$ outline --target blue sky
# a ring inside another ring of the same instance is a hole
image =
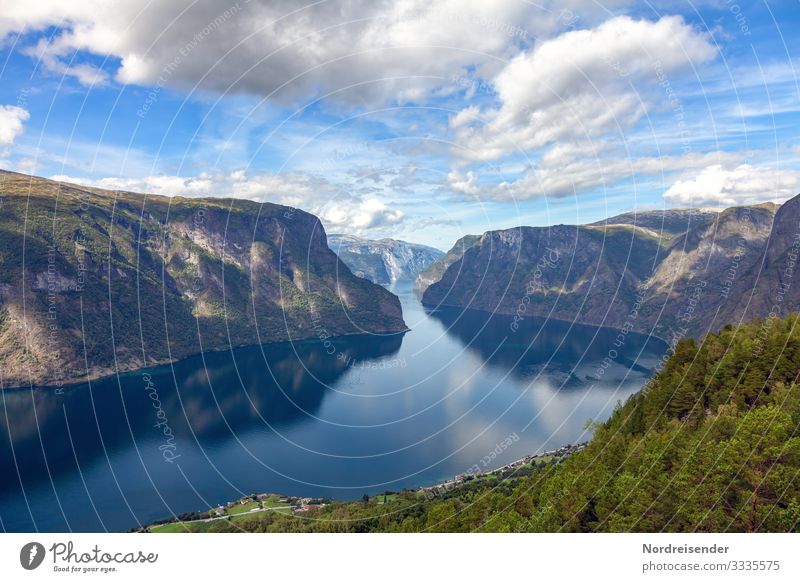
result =
[[[0,167],[112,188],[189,196],[231,196],[290,204],[319,214],[329,232],[349,232],[372,238],[390,236],[447,248],[461,235],[525,224],[586,223],[632,209],[727,205],[783,200],[800,191],[800,40],[800,8],[796,2],[738,3],[732,1],[637,3],[478,1],[326,2],[304,4],[290,1],[82,2],[7,3],[0,12],[2,43],[0,98]]]

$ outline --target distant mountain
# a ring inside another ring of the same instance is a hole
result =
[[[723,281],[728,299],[720,310],[719,319],[727,323],[735,324],[757,317],[783,316],[790,311],[800,311],[800,221],[800,196],[796,196],[779,207],[774,218],[765,248],[758,245],[753,232],[729,233],[728,236],[741,237],[746,248],[759,247],[756,252],[750,251],[738,261],[736,256],[730,260],[732,273],[735,269],[736,276],[725,275]],[[754,222],[759,214],[751,214],[749,222]],[[774,204],[765,207],[772,209]]]
[[[697,337],[728,324],[768,316],[778,300],[778,316],[800,308],[800,285],[781,291],[791,277],[800,247],[800,196],[779,207],[770,203],[716,211],[674,210],[623,214],[592,225],[579,226],[523,227],[489,232],[474,238],[460,240],[448,255],[455,259],[447,266],[442,260],[420,276],[429,280],[422,299],[426,307],[449,305],[522,316],[537,315],[652,333],[666,339],[687,335]]]
[[[398,298],[384,289],[356,276],[329,250],[323,226],[315,216],[293,208],[243,200],[169,197],[100,190],[0,170],[0,387],[31,385],[58,385],[169,361],[201,352],[251,344],[368,333],[383,334],[406,330]]]
[[[421,271],[444,255],[443,251],[431,247],[388,238],[376,240],[370,240],[343,234],[331,234],[328,238],[328,245],[350,269],[356,275],[381,285],[388,285],[401,281],[413,281]]]

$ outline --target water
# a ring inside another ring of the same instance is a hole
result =
[[[615,404],[640,388],[666,347],[660,340],[629,334],[614,363],[604,370],[601,381],[592,380],[616,338],[616,330],[529,319],[515,332],[508,317],[452,310],[427,313],[407,287],[398,289],[410,331],[402,336],[337,339],[327,347],[318,342],[254,347],[196,357],[168,366],[66,389],[63,395],[44,389],[0,392],[0,529],[7,531],[121,531],[176,513],[206,508],[254,492],[353,499],[363,495],[435,483],[474,467],[493,468],[530,454],[589,439],[584,427],[588,419],[607,419]],[[497,445],[513,434],[519,439],[497,456],[491,455]]]

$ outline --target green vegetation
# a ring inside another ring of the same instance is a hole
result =
[[[279,495],[271,495],[261,500],[263,507],[267,508],[284,507],[289,504],[286,502],[281,502]]]
[[[225,513],[228,515],[233,515],[245,513],[252,511],[254,509],[258,509],[260,506],[259,502],[254,501],[243,504],[239,503],[234,504],[232,507],[226,509]]]
[[[150,527],[150,533],[181,533],[190,531],[194,524],[190,524],[190,522],[171,522]]]
[[[613,532],[640,531],[765,532],[800,531],[800,390],[800,318],[794,314],[786,319],[752,323],[737,329],[729,327],[699,343],[689,339],[679,342],[664,366],[643,390],[618,407],[606,423],[597,424],[590,446],[561,460],[556,458],[510,472],[472,480],[451,489],[434,492],[404,491],[383,502],[383,495],[351,503],[334,503],[291,516],[266,511],[238,524],[223,520],[202,524],[195,531],[415,532],[420,531],[461,532]]]

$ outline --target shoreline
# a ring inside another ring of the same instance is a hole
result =
[[[149,371],[162,366],[166,366],[189,360],[207,354],[221,353],[258,346],[277,346],[283,344],[306,344],[311,342],[366,336],[372,337],[376,335],[383,337],[405,334],[413,330],[406,325],[404,330],[389,331],[378,334],[362,333],[349,333],[327,337],[323,340],[314,335],[295,339],[233,345],[222,348],[213,348],[173,358],[158,359],[143,365],[121,365],[115,370],[108,368],[96,368],[82,377],[66,379],[52,383],[34,383],[19,385],[0,386],[0,391],[12,391],[33,390],[50,391],[60,395],[67,389],[71,389],[97,381],[108,379],[117,376],[125,376]],[[515,314],[502,311],[491,311],[479,308],[445,304],[434,305],[426,304],[420,296],[416,296],[419,304],[425,312],[434,312],[439,309],[451,309],[484,313],[494,316],[510,317]],[[560,322],[602,329],[621,330],[619,327],[583,321],[571,320],[554,316],[531,314],[527,314],[523,319],[555,320]],[[633,330],[633,332],[645,338],[652,339],[668,344],[667,340],[654,333]],[[398,294],[393,292],[389,286],[385,288],[400,299]]]
[[[361,337],[373,337],[377,335],[384,337],[407,334],[412,329],[407,328],[403,330],[379,334],[361,333],[344,334],[328,337],[322,340],[314,336],[279,341],[255,343],[249,343],[216,349],[209,349],[183,356],[154,361],[143,366],[119,366],[116,371],[97,369],[93,372],[75,379],[65,379],[58,383],[21,385],[12,385],[0,387],[0,392],[28,391],[34,390],[51,392],[58,395],[63,394],[65,389],[74,389],[83,385],[87,386],[94,382],[111,378],[128,376],[139,373],[143,374],[160,367],[167,366],[190,360],[208,354],[214,354],[261,346],[271,346],[305,344],[339,339]]]
[[[269,511],[288,511],[290,515],[305,512],[314,507],[324,507],[332,503],[352,503],[353,501],[338,500],[325,497],[300,497],[283,495],[276,493],[253,493],[206,510],[189,511],[130,530],[139,533],[156,533],[152,529],[173,525],[222,520]],[[426,501],[430,501],[443,494],[474,479],[483,478],[514,469],[519,469],[543,459],[563,459],[574,453],[584,450],[588,446],[589,440],[576,444],[568,444],[553,450],[527,455],[504,465],[487,471],[475,472],[469,471],[455,475],[452,479],[435,483],[431,485],[405,488],[401,491],[421,493]],[[257,505],[247,511],[237,512],[228,512],[231,508],[252,503]],[[264,501],[275,497],[280,506],[265,506]],[[377,497],[391,493],[388,489],[386,493],[378,493],[369,497]],[[181,519],[181,516],[196,516],[195,519]]]
[[[425,303],[420,297],[420,303],[426,311],[433,312],[440,309],[454,309],[484,313],[494,316],[496,315],[513,318],[516,314],[515,312],[507,312],[503,310],[496,310],[492,311],[476,307],[465,307],[457,305],[442,303],[436,305]],[[530,313],[522,317],[522,319],[530,319],[553,320],[574,325],[578,325],[587,326],[595,328],[608,329],[619,331],[623,328],[614,325],[604,324],[565,318],[547,314],[542,315],[534,313]],[[641,331],[638,329],[632,329],[631,332],[643,337],[655,339],[668,345],[670,340],[664,338],[652,331]]]
[[[475,479],[489,476],[507,471],[513,469],[518,469],[542,459],[547,458],[555,459],[560,458],[562,459],[572,454],[585,449],[588,445],[590,441],[586,441],[576,444],[568,444],[553,450],[528,455],[497,468],[486,471],[469,471],[455,475],[452,479],[436,483],[432,485],[411,489],[414,491],[431,492],[431,496],[426,498],[431,499],[439,495],[438,491],[444,489],[446,492],[462,484]]]

